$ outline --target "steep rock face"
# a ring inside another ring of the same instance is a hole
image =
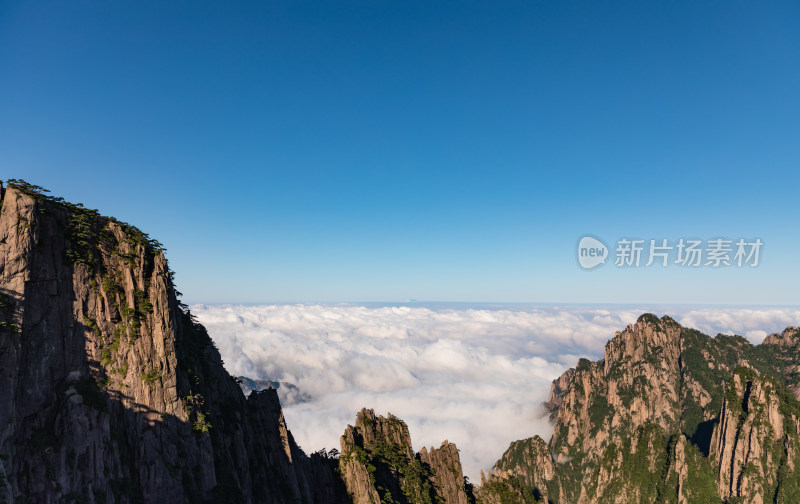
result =
[[[555,478],[555,461],[548,445],[539,435],[532,438],[513,442],[494,466],[493,473],[501,479],[508,479],[515,477],[527,487],[531,489],[536,496],[546,503],[548,498],[547,484]]]
[[[767,502],[800,502],[800,411],[800,405],[774,378],[759,376],[748,368],[738,368],[731,380],[723,404],[719,422],[714,431],[711,446],[711,457],[717,469],[717,485],[722,498],[739,497],[756,504]]]
[[[553,416],[558,413],[559,408],[565,396],[575,370],[572,368],[565,372],[558,378],[552,382],[550,392],[546,404],[547,410],[551,412],[551,420]]]
[[[455,504],[468,504],[464,477],[461,466],[459,453],[456,445],[445,440],[438,449],[431,447],[429,451],[425,446],[419,451],[419,457],[422,464],[430,468],[435,494],[443,498],[445,502]]]
[[[739,502],[796,502],[794,488],[800,484],[800,476],[793,471],[798,462],[792,426],[798,425],[791,406],[796,400],[786,387],[797,386],[800,338],[795,327],[767,338],[763,344],[755,347],[742,337],[719,335],[712,339],[694,330],[684,328],[671,319],[645,314],[633,325],[620,332],[606,345],[604,359],[594,363],[584,359],[553,383],[547,407],[556,426],[549,444],[536,437],[512,443],[486,480],[489,484],[498,480],[521,482],[544,502],[565,503]],[[771,385],[752,385],[752,392],[745,392],[739,369]],[[756,407],[736,409],[746,395]]]
[[[27,502],[48,503],[76,501],[93,503],[160,502],[316,502],[322,494],[337,499],[336,481],[330,461],[307,457],[294,442],[286,427],[274,389],[253,394],[246,400],[233,378],[225,371],[218,352],[205,331],[177,301],[170,272],[159,244],[133,227],[44,194],[41,189],[18,182],[3,190],[0,219],[0,469],[0,494],[8,503]]]
[[[761,346],[768,348],[770,352],[775,358],[777,362],[776,366],[781,373],[787,386],[793,393],[796,398],[800,399],[800,357],[800,328],[791,326],[785,329],[782,333],[768,335],[764,340]]]
[[[556,465],[546,465],[541,443],[528,442],[527,451],[532,459],[544,464],[538,471],[531,467],[532,475],[524,476],[528,471],[520,468],[514,469],[507,464],[503,470],[518,472],[523,481],[534,483],[545,498],[560,502],[637,502],[650,492],[631,487],[630,481],[617,481],[615,468],[621,461],[621,453],[636,454],[639,443],[649,443],[655,437],[677,430],[679,424],[681,393],[680,357],[681,353],[681,327],[669,318],[659,320],[651,315],[644,315],[633,325],[620,332],[606,345],[604,359],[595,363],[582,358],[576,367],[554,382],[549,405],[556,425],[549,447]],[[638,462],[652,468],[660,461],[653,457]],[[637,431],[638,426],[650,426],[649,430]],[[518,452],[526,451],[520,445]]]
[[[375,415],[374,410],[362,409],[357,415],[355,425],[348,425],[340,441],[341,447],[339,467],[348,492],[355,504],[401,503],[431,504],[438,502],[449,504],[468,504],[466,488],[457,447],[445,441],[439,449],[424,449],[418,454],[414,454],[408,429],[404,422],[391,414],[387,418]]]
[[[595,363],[582,358],[574,372],[569,373],[569,384],[561,395],[554,395],[555,404],[549,405],[552,410],[558,410],[556,422],[559,427],[554,433],[553,446],[558,446],[557,458],[571,457],[576,448],[585,454],[597,451],[608,443],[610,435],[629,426],[652,422],[669,431],[676,423],[679,388],[680,326],[669,319],[662,323],[644,316],[636,324],[619,333],[605,345],[605,359]]]

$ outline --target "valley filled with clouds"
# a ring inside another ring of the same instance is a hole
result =
[[[298,444],[307,452],[339,447],[339,437],[361,407],[374,408],[378,414],[394,413],[408,424],[415,449],[439,445],[445,438],[459,446],[465,474],[477,481],[481,467],[488,470],[512,441],[537,434],[548,440],[552,431],[542,404],[547,398],[551,382],[580,358],[601,359],[605,342],[646,311],[674,317],[680,323],[708,334],[740,334],[759,344],[764,336],[800,322],[800,310],[793,308],[701,308],[648,306],[632,307],[410,304],[387,306],[297,304],[253,306],[196,305],[189,308],[205,326],[219,348],[230,374],[293,383],[301,393],[282,396],[285,418]]]

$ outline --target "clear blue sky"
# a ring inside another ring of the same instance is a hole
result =
[[[236,2],[86,1],[0,2],[0,178],[21,178],[136,225],[164,244],[186,302],[374,301],[425,300],[474,301],[797,304],[800,137],[800,5],[796,2],[307,2],[263,1]],[[611,242],[625,236],[648,238],[762,238],[761,266],[749,269],[579,269],[575,256],[576,241],[587,232]]]

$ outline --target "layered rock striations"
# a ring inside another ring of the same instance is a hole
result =
[[[47,195],[42,189],[17,180],[2,190],[0,217],[0,502],[23,503],[241,502],[245,503],[338,502],[345,496],[334,472],[335,461],[304,455],[287,430],[275,389],[254,393],[245,398],[235,380],[225,370],[219,354],[205,330],[177,300],[172,275],[159,244],[132,226]]]
[[[714,465],[717,486],[722,497],[731,502],[737,499],[756,504],[768,502],[800,502],[800,406],[794,397],[787,394],[787,389],[771,377],[757,375],[747,368],[738,368],[735,373],[726,392],[718,424],[714,430],[711,445],[711,460]]]
[[[566,503],[713,503],[755,502],[800,503],[800,474],[797,470],[800,441],[799,404],[792,390],[797,390],[800,341],[796,327],[768,337],[762,345],[754,346],[742,337],[719,335],[713,339],[678,324],[673,319],[645,314],[633,325],[620,332],[606,345],[604,358],[596,362],[580,359],[578,366],[554,381],[547,406],[556,425],[549,443],[537,437],[513,443],[497,463],[488,481],[522,482],[541,502]]]

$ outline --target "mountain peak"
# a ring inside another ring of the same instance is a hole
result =
[[[341,439],[341,456],[339,460],[340,473],[355,504],[365,504],[383,502],[441,502],[445,504],[468,504],[467,490],[462,471],[458,450],[455,444],[444,441],[439,448],[423,448],[418,454],[414,454],[407,426],[402,420],[390,414],[386,417],[376,415],[374,410],[364,408],[357,415],[354,427],[349,425]]]
[[[677,364],[677,356],[680,351],[681,326],[671,318],[665,316],[661,320],[649,312],[640,316],[634,325],[629,325],[622,331],[617,332],[614,337],[605,345],[604,360],[606,372],[610,371],[613,366],[622,361],[629,360],[634,362],[643,361],[653,361],[658,354],[668,359],[667,365]]]
[[[765,337],[762,344],[769,345],[775,345],[785,347],[795,347],[800,345],[800,328],[793,326],[789,326],[780,333],[774,333]]]
[[[0,500],[11,502],[20,497],[32,502],[160,502],[336,502],[319,494],[334,481],[333,467],[327,462],[307,457],[297,446],[287,428],[274,390],[245,398],[237,384],[224,368],[220,355],[206,331],[179,302],[162,246],[137,228],[49,194],[43,188],[12,179],[0,193],[0,370],[0,475]]]
[[[604,359],[593,363],[585,359],[553,382],[548,403],[555,430],[549,442],[532,438],[513,443],[495,467],[495,474],[510,481],[521,480],[550,502],[667,502],[663,495],[677,496],[678,503],[705,502],[733,502],[735,497],[747,498],[749,502],[798,502],[800,492],[795,482],[800,481],[800,451],[792,447],[800,443],[800,404],[795,397],[799,391],[800,336],[794,326],[767,338],[762,345],[754,346],[743,338],[719,335],[713,339],[695,330],[682,327],[671,318],[644,314],[607,343]]]

